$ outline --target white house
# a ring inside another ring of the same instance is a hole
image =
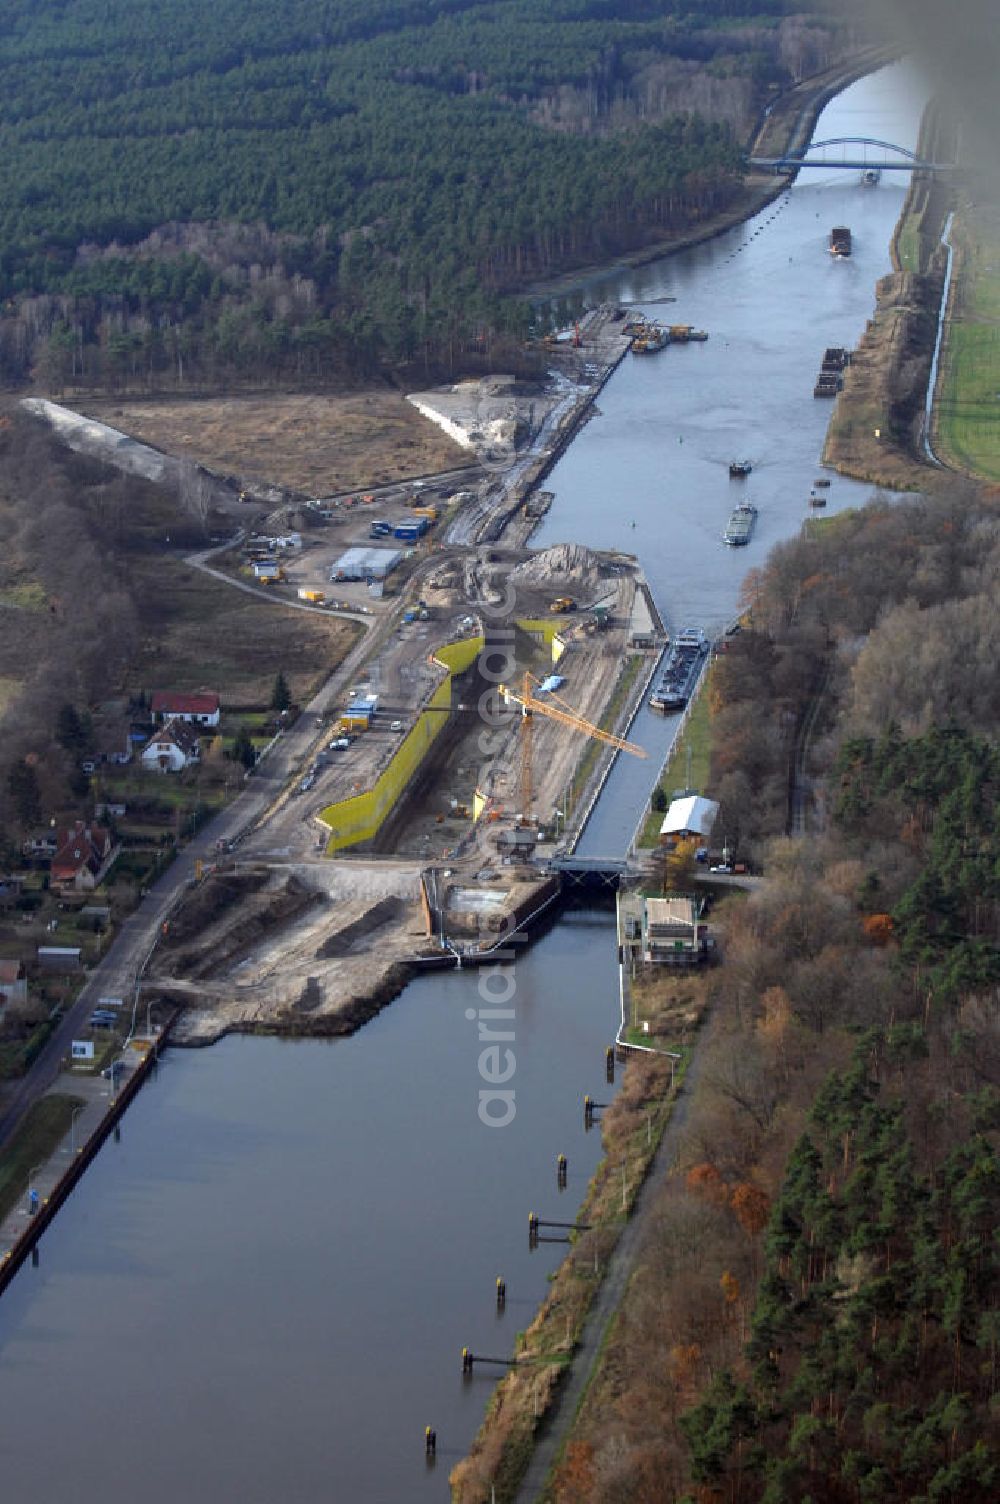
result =
[[[660,842],[673,846],[678,839],[694,838],[704,845],[708,844],[720,805],[716,802],[698,795],[690,795],[672,801],[661,825]]]
[[[197,733],[193,727],[181,719],[172,719],[156,731],[144,747],[141,760],[144,767],[161,772],[177,772],[200,760],[200,747]]]

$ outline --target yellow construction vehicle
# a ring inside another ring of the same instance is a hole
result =
[[[564,613],[571,612],[576,610],[576,602],[574,598],[569,596],[555,598],[550,604],[549,609],[554,613]]]
[[[521,771],[520,775],[522,815],[530,821],[533,798],[532,743],[532,722],[536,713],[558,722],[589,737],[642,758],[647,756],[646,750],[640,746],[603,730],[579,715],[575,709],[554,692],[549,691],[540,699],[534,692],[543,682],[525,670],[519,692],[505,685],[499,685],[500,693],[507,702],[522,707],[522,719],[520,742]]]

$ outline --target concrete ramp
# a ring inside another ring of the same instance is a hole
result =
[[[46,421],[69,448],[111,465],[125,473],[154,482],[175,483],[178,473],[178,461],[105,424],[42,398],[25,398],[21,404],[27,412]]]

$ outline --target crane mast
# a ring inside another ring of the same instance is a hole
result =
[[[522,812],[525,818],[530,820],[534,796],[533,775],[533,719],[535,714],[539,714],[593,739],[644,759],[647,755],[644,748],[612,733],[603,730],[579,715],[571,705],[553,692],[547,693],[544,698],[539,698],[534,691],[542,682],[525,670],[519,692],[503,685],[500,690],[508,701],[521,707],[520,758]]]

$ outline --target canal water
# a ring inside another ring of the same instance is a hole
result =
[[[874,285],[890,268],[888,248],[910,175],[885,172],[876,188],[862,186],[856,171],[806,169],[791,188],[752,220],[682,255],[583,286],[589,302],[627,300],[661,321],[690,324],[709,333],[708,341],[672,346],[653,356],[628,356],[598,400],[601,416],[587,424],[546,481],[556,498],[532,544],[539,547],[570,539],[637,553],[667,624],[674,630],[691,623],[717,634],[736,616],[746,571],[762,565],[774,544],[797,533],[806,514],[833,404],[812,395],[825,347],[855,345],[874,309]],[[824,110],[813,140],[859,135],[914,149],[926,90],[911,63],[903,62],[857,83]],[[617,855],[626,849],[677,722],[645,710],[628,735],[651,752],[648,762],[622,755],[579,845],[582,854]],[[748,547],[730,549],[720,540],[733,505],[746,497],[760,513]],[[826,515],[866,500],[872,490],[831,473]],[[826,250],[833,225],[851,226],[854,252],[849,260],[833,259]],[[730,480],[727,466],[733,460],[749,459],[754,467],[748,480]]]
[[[493,983],[493,1002],[510,992],[515,1118],[504,1128],[487,1128],[479,1121],[481,973],[425,975],[353,1039],[328,1043],[233,1039],[203,1052],[172,1051],[42,1241],[40,1268],[23,1270],[0,1301],[0,1473],[10,1499],[126,1501],[139,1491],[150,1504],[238,1499],[245,1504],[378,1504],[448,1499],[447,1472],[472,1441],[491,1388],[487,1377],[462,1382],[460,1347],[505,1355],[543,1296],[559,1247],[527,1251],[527,1213],[570,1220],[599,1154],[598,1134],[583,1132],[582,1095],[603,1096],[604,1049],[617,1027],[617,971],[610,913],[579,908],[566,914]],[[556,500],[539,542],[568,538],[637,552],[669,622],[720,628],[736,613],[743,574],[801,525],[830,410],[811,393],[824,345],[855,343],[870,312],[905,183],[887,174],[875,190],[833,171],[807,176],[750,224],[681,256],[591,286],[591,296],[649,301],[650,312],[708,329],[709,342],[626,361],[600,397],[601,414],[584,429],[552,475]],[[914,146],[925,89],[906,63],[852,86],[823,113],[815,138],[860,134]],[[590,851],[623,850],[656,771],[657,761],[621,759],[586,836]],[[755,468],[744,488],[761,509],[757,533],[746,551],[726,550],[719,536],[740,489],[728,477],[728,460],[748,457]],[[835,264],[824,250],[832,224],[851,225],[856,254]],[[661,753],[672,725],[643,712],[633,734]],[[868,492],[833,477],[829,510],[858,503]],[[424,1425],[438,1428],[437,1468],[424,1468]],[[508,1281],[507,1312],[498,1320],[493,1291],[498,1274]],[[569,1156],[569,1189],[556,1191],[556,1154]]]

